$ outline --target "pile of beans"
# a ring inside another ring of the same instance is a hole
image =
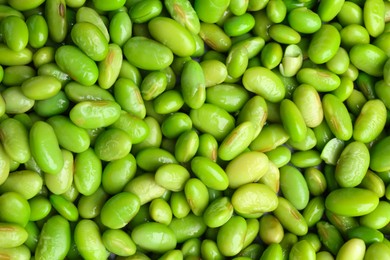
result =
[[[323,259],[390,259],[390,92],[390,1],[384,0],[96,0],[0,0],[0,259],[197,259]]]

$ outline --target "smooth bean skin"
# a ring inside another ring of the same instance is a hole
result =
[[[154,178],[154,175],[150,173],[145,173],[141,175],[136,177],[131,181],[124,187],[123,191],[132,193],[138,196],[142,205],[143,205],[153,200],[153,199],[161,197],[166,191],[166,189],[162,187],[157,184]]]
[[[253,67],[246,70],[242,78],[244,87],[249,91],[259,95],[265,99],[272,102],[279,102],[284,98],[285,94],[285,89],[281,80],[277,77],[275,73],[268,69],[263,67]]]
[[[317,10],[320,17],[323,22],[328,22],[335,18],[340,11],[344,3],[344,0],[330,1],[327,0],[320,3]]]
[[[387,60],[387,56],[385,52],[379,48],[372,44],[366,43],[368,44],[358,44],[352,47],[349,54],[352,64],[356,66],[359,69],[365,72],[370,75],[378,77],[383,75],[383,69],[384,65]]]
[[[6,223],[2,222],[1,224],[0,222],[0,241],[3,248],[12,248],[17,247],[21,245],[26,241],[28,237],[28,233],[27,232],[23,227],[17,224],[10,223]]]
[[[76,22],[87,22],[93,24],[98,27],[101,32],[102,32],[108,42],[110,40],[110,36],[106,25],[102,18],[96,10],[92,8],[86,6],[82,6],[77,10],[76,15]]]
[[[342,246],[337,254],[336,259],[340,260],[345,259],[352,259],[350,258],[357,259],[363,259],[365,254],[366,246],[363,240],[362,240],[358,238],[353,238],[347,241],[346,241],[344,245]]]
[[[224,26],[224,30],[228,36],[238,36],[244,34],[248,32],[254,27],[255,23],[255,21],[253,17],[250,13],[246,13],[241,15],[228,18],[224,23],[223,28]]]
[[[199,35],[208,46],[212,49],[218,52],[225,52],[229,50],[232,44],[231,40],[226,34],[218,25],[204,22],[200,24],[200,30]]]
[[[107,249],[109,251],[119,256],[129,256],[134,255],[136,251],[136,247],[135,243],[131,240],[131,238],[127,233],[122,230],[118,230],[110,229],[105,231],[102,235],[102,239],[103,243]]]
[[[23,50],[27,46],[29,35],[29,33],[27,25],[24,20],[19,17],[15,16],[9,16],[2,20],[1,27],[4,41],[10,49],[17,52]],[[16,36],[14,33],[16,30],[18,33]]]
[[[0,64],[4,66],[9,66],[26,65],[32,61],[32,58],[33,54],[31,50],[27,48],[25,48],[19,51],[15,51],[9,48],[5,44],[1,43],[0,46]]]
[[[313,259],[313,260],[316,259],[316,253],[314,249],[309,242],[305,240],[302,240],[293,245],[289,254],[289,259]]]
[[[189,240],[193,238],[200,238],[205,232],[207,227],[202,217],[201,216],[197,216],[191,213],[181,218],[173,218],[171,222],[168,227],[172,230],[175,235],[176,239],[178,243],[182,243]]]
[[[2,96],[5,104],[5,111],[6,113],[15,114],[24,113],[30,110],[34,106],[35,102],[35,101],[26,97],[19,86],[13,86],[15,87],[10,87],[6,89],[2,92]]]
[[[309,58],[316,64],[321,64],[326,62],[330,60],[336,54],[341,42],[340,34],[334,26],[327,24],[321,26],[321,28],[314,34],[309,46],[308,53]]]
[[[26,260],[31,259],[31,253],[29,249],[26,245],[22,245],[20,246],[8,248],[1,248],[0,250],[0,254],[4,257],[6,257],[10,259],[17,259]]]
[[[119,46],[123,46],[123,45],[132,35],[132,22],[129,16],[126,12],[118,12],[111,18],[109,26],[109,32],[111,40],[111,41]]]
[[[70,248],[71,240],[71,231],[69,223],[66,219],[61,216],[57,215],[48,219],[43,226],[39,240],[35,252],[35,257],[38,259],[48,259],[54,257],[59,259],[61,258],[65,258]]]
[[[304,119],[299,109],[294,102],[288,99],[284,99],[280,104],[280,114],[283,126],[289,135],[291,140],[297,142],[303,141],[306,135],[307,131],[307,127]]]
[[[30,159],[31,155],[28,138],[28,131],[22,123],[12,118],[8,118],[0,123],[0,139],[2,143],[4,150],[11,159],[20,163],[25,163]]]
[[[42,47],[41,47],[34,53],[33,58],[33,63],[36,68],[38,68],[43,65],[51,63],[54,61],[55,48],[50,46],[44,46],[44,43]]]
[[[353,133],[353,128],[350,116],[349,117],[348,111],[344,104],[335,96],[331,94],[327,94],[323,97],[322,102],[324,113],[325,119],[329,127],[334,135],[341,140],[348,140],[352,137]]]
[[[97,81],[99,73],[98,72],[98,68],[95,62],[85,54],[78,48],[74,46],[69,45],[65,45],[60,47],[56,50],[55,56],[55,60],[58,66],[74,80],[84,85],[88,86],[93,85]]]
[[[22,91],[25,96],[31,99],[38,100],[44,100],[54,96],[60,91],[61,87],[61,82],[54,77],[50,76],[42,75],[43,76],[39,76],[33,77],[23,82],[24,83],[20,86]]]
[[[83,101],[78,103],[70,110],[69,117],[72,122],[76,125],[82,128],[87,129],[91,129],[109,126],[113,123],[120,117],[121,109],[119,104],[113,101],[105,101]]]
[[[97,156],[92,148],[89,148],[83,152],[76,154],[74,164],[74,183],[78,191],[82,194],[86,196],[93,194],[98,188],[101,182],[102,168],[102,164],[100,160]]]
[[[112,1],[109,3],[105,1],[99,0],[93,0],[93,3],[96,8],[103,11],[110,11],[118,9],[124,5],[126,1],[124,0],[118,0]]]
[[[28,201],[21,195],[15,192],[7,192],[3,193],[0,197],[0,221],[3,222],[14,223],[19,225],[23,227],[27,224],[30,217],[31,211]]]
[[[176,237],[172,229],[165,225],[160,223],[156,223],[150,222],[152,223],[146,223],[139,225],[133,229],[131,233],[131,237],[135,243],[135,244],[139,246],[145,250],[155,252],[165,252],[175,248],[177,243]]]
[[[203,217],[204,221],[207,226],[212,228],[219,227],[223,225],[232,217],[234,209],[228,197],[221,197],[216,199],[207,207],[207,208],[204,213]]]
[[[64,148],[72,152],[79,153],[85,151],[90,145],[90,138],[86,130],[75,125],[69,119],[61,115],[60,115],[49,118],[47,121],[53,128],[58,140],[59,144]]]
[[[192,60],[189,60],[184,64],[181,76],[181,81],[180,79],[182,93],[184,102],[192,109],[198,109],[203,105],[206,100],[206,84],[204,75],[203,70],[200,64]]]
[[[165,2],[165,6],[167,10],[173,19],[175,19],[178,23],[182,25],[186,28],[192,33],[194,34],[198,34],[200,29],[200,22],[197,14],[194,9],[194,8],[189,2],[181,0],[169,0]]]
[[[48,39],[48,26],[46,21],[43,16],[37,15],[33,15],[29,17],[28,17],[26,21],[26,26],[27,24],[29,34],[27,35],[29,36],[28,43],[34,48],[42,48],[46,43]]]
[[[148,70],[158,70],[163,69],[167,67],[172,63],[173,59],[173,54],[171,50],[167,47],[153,40],[140,36],[136,36],[128,40],[123,46],[123,52],[125,56],[130,63],[138,68]],[[149,57],[148,53],[154,53],[159,54],[154,57]],[[146,56],[149,59],[145,59]]]
[[[346,146],[341,154],[336,166],[335,173],[335,177],[338,183],[342,187],[354,187],[361,183],[369,167],[369,152],[367,148],[363,143],[357,141],[351,143]]]
[[[194,9],[196,12],[199,18],[202,22],[211,23],[216,23],[223,15],[224,11],[228,8],[229,4],[229,1],[223,0],[205,1],[201,0],[197,0],[194,4]]]
[[[30,170],[21,170],[12,172],[5,181],[0,187],[0,192],[3,193],[12,191],[22,195],[25,199],[30,199],[37,195],[41,189],[43,184],[42,179],[38,173],[34,171]]]
[[[318,14],[309,9],[305,7],[301,7],[293,9],[289,12],[287,16],[288,20],[289,23],[292,28],[301,33],[309,33],[307,34],[313,33],[317,31],[321,28],[321,20]]]
[[[39,166],[43,171],[48,173],[55,174],[59,172],[63,166],[64,163],[61,151],[59,147],[58,140],[55,134],[54,129],[47,123],[42,121],[38,121],[33,124],[30,130],[29,136],[30,138],[30,145],[31,153],[34,158]]]
[[[263,127],[262,131],[260,133],[252,142],[249,147],[252,151],[253,150],[261,152],[266,152],[272,150],[281,145],[287,142],[287,141],[290,137],[289,136],[281,124],[271,124]]]
[[[384,1],[370,0],[364,3],[363,10],[363,16],[364,24],[366,27],[369,33],[372,37],[376,37],[380,35],[384,30],[385,26],[385,19],[384,14],[385,10]]]
[[[6,181],[9,175],[10,169],[10,159],[9,157],[2,146],[0,146],[0,186]]]
[[[191,56],[195,51],[195,42],[189,31],[183,27],[177,22],[174,19],[162,17],[156,17],[151,20],[148,24],[149,31],[153,38],[162,43],[166,46],[171,49],[174,54],[181,57]]]
[[[385,125],[386,117],[386,108],[382,101],[375,99],[377,100],[371,100],[367,101],[362,108],[358,117],[356,118],[354,126],[353,135],[354,139],[361,142],[366,143],[370,142],[377,138],[382,131]],[[376,113],[372,113],[373,110]]]
[[[363,259],[381,259],[379,260],[385,259],[390,256],[390,251],[387,245],[382,242],[375,242],[368,247],[366,251],[365,258]]]
[[[260,237],[266,244],[271,245],[274,243],[280,243],[282,240],[284,235],[284,231],[282,226],[278,219],[274,216],[270,214],[266,215],[265,215],[260,218],[260,222],[259,233]]]
[[[379,202],[379,199],[376,194],[369,190],[365,190],[360,188],[342,188],[333,191],[326,197],[325,204],[326,208],[335,213],[340,215],[351,216],[360,216],[368,214],[374,210],[377,206]]]
[[[81,256],[85,259],[106,259],[109,254],[104,246],[99,229],[97,224],[91,220],[83,219],[78,222],[75,227],[74,232],[74,240],[78,250]]]
[[[123,59],[122,51],[119,45],[110,43],[107,47],[107,53],[105,57],[98,65],[99,74],[98,79],[98,85],[104,89],[107,89],[113,86],[120,73],[121,68]]]
[[[385,137],[373,146],[370,150],[370,169],[377,172],[382,172],[387,171],[390,169],[390,165],[387,160],[388,154],[387,152],[389,143],[390,143],[390,139],[389,137]]]
[[[67,191],[70,187],[73,181],[73,165],[74,159],[73,154],[69,151],[65,150],[61,150],[62,152],[64,162],[64,166],[63,167],[59,173],[55,175],[51,174],[45,174],[44,177],[45,183],[47,187],[52,193],[57,194],[61,194]]]
[[[129,137],[125,131],[116,128],[112,128],[106,130],[99,134],[95,141],[94,148],[96,155],[102,160],[107,161],[111,161],[120,159],[126,156],[130,152],[132,145],[131,141]]]
[[[191,178],[185,183],[184,190],[185,197],[192,212],[197,216],[201,216],[207,207],[209,202],[209,194],[207,188],[207,186],[199,179],[195,178]]]
[[[301,38],[300,34],[292,28],[287,26],[283,24],[273,24],[269,29],[269,36],[274,40],[279,43],[284,44],[296,44],[300,42]]]
[[[238,156],[228,163],[225,170],[229,181],[229,187],[234,189],[239,187],[244,184],[257,181],[267,172],[269,167],[268,160],[267,156],[264,153],[253,151],[249,152],[246,152]]]
[[[204,157],[196,156],[191,161],[191,168],[194,174],[208,187],[217,190],[224,190],[228,187],[229,181],[228,183],[228,178],[224,170],[217,164],[208,158]]]
[[[68,24],[66,20],[66,15],[67,11],[66,4],[65,0],[50,0],[45,2],[45,14],[48,25],[49,33],[50,38],[54,41],[58,43],[62,42],[65,38],[67,34]]]
[[[319,125],[323,119],[323,110],[320,98],[318,93],[314,87],[306,84],[302,84],[295,89],[293,95],[293,100],[295,104],[301,113],[307,127],[315,127]]]
[[[219,158],[227,161],[233,159],[245,150],[252,141],[254,137],[254,133],[255,129],[251,121],[247,121],[240,124],[227,135],[219,146],[218,153]]]
[[[244,218],[240,216],[233,216],[228,222],[219,229],[217,236],[217,245],[222,254],[226,256],[233,256],[237,254],[243,248],[243,244],[247,230],[247,224]]]
[[[283,226],[286,229],[296,235],[304,235],[307,233],[308,229],[307,223],[299,211],[286,199],[282,197],[278,197],[278,205],[276,209],[274,210],[274,214]]]
[[[241,186],[233,193],[231,201],[234,208],[236,212],[244,216],[249,215],[257,215],[261,214],[275,210],[278,205],[278,201],[275,192],[268,187],[264,184],[256,183],[249,183]],[[254,203],[254,201],[249,200],[249,197],[253,198],[256,197],[256,201],[262,201],[262,203]]]
[[[135,215],[138,211],[140,206],[140,201],[137,196],[131,193],[127,192],[122,192],[115,195],[105,202],[101,210],[100,218],[102,222],[102,224],[112,229],[116,229],[124,227]]]
[[[370,227],[374,229],[378,229],[382,228],[390,222],[390,220],[387,214],[384,213],[390,208],[390,207],[389,203],[385,201],[380,201],[376,209],[370,213],[360,218],[360,223],[365,226]]]
[[[199,130],[206,133],[209,133],[215,137],[219,141],[223,140],[234,127],[234,118],[226,111],[217,106],[210,104],[205,103],[198,109],[192,109],[190,112],[190,117],[194,126]],[[209,124],[204,124],[205,121],[209,122]],[[209,119],[213,118],[213,120]]]
[[[291,166],[285,166],[280,169],[280,187],[283,194],[285,198],[289,200],[294,207],[299,210],[304,209],[309,201],[309,190],[306,183],[304,177],[298,169]]]

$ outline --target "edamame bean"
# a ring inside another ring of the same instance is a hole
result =
[[[70,120],[76,125],[83,128],[87,129],[91,129],[109,126],[113,123],[120,117],[121,109],[119,104],[113,101],[108,101],[100,100],[102,101],[96,100],[98,101],[92,100],[94,101],[82,101],[78,103],[70,110],[69,115]]]
[[[363,143],[356,141],[357,142],[352,142],[346,146],[341,154],[336,166],[335,177],[338,183],[342,187],[354,187],[361,183],[368,169],[369,165],[369,152],[367,148]]]
[[[217,244],[218,248],[224,256],[234,256],[242,250],[246,232],[247,232],[247,224],[244,218],[240,216],[233,216],[228,222],[219,229],[217,237]]]
[[[309,33],[307,34],[313,33],[319,30],[321,26],[321,20],[319,15],[311,10],[305,7],[297,7],[299,8],[295,8],[288,13],[287,18],[289,23],[292,28],[301,33]]]
[[[75,243],[80,254],[84,259],[106,259],[109,255],[104,246],[100,233],[99,228],[97,224],[91,220],[83,219],[78,222],[75,227],[74,232],[74,237]]]
[[[9,48],[13,51],[17,52],[21,51],[26,48],[28,41],[29,37],[29,33],[27,25],[23,19],[19,17],[15,16],[8,16],[2,20],[1,27],[2,32],[3,36],[2,35],[3,40]],[[13,33],[16,31],[18,34]]]
[[[44,172],[52,174],[57,174],[62,168],[64,163],[61,151],[59,147],[58,140],[56,136],[53,128],[48,123],[41,121],[36,121],[32,126],[29,133],[30,141],[30,145],[31,153],[38,165]]]
[[[133,65],[141,69],[150,70],[158,70],[163,69],[167,67],[172,63],[173,59],[173,54],[171,50],[167,47],[157,42],[147,38],[138,36],[130,38],[124,45],[123,48],[123,52],[128,61]],[[150,57],[149,53],[154,53],[159,54],[155,56]],[[149,59],[145,59],[146,56]]]
[[[364,3],[363,10],[363,16],[364,24],[366,27],[368,31],[371,36],[376,37],[380,35],[384,30],[385,22],[384,18],[385,20],[384,14],[385,10],[384,1],[370,0]]]
[[[63,159],[64,161],[64,165],[60,172],[59,173],[55,175],[51,174],[45,174],[44,177],[46,186],[52,193],[57,194],[61,194],[67,191],[70,187],[73,181],[73,162],[74,158],[72,153],[66,150],[62,150]]]
[[[304,177],[298,169],[291,166],[285,165],[280,170],[280,187],[283,194],[286,199],[290,201],[293,206],[297,209],[300,210],[304,209],[309,201],[309,190],[306,183]]]
[[[267,100],[273,102],[279,102],[284,98],[285,94],[285,89],[279,77],[277,77],[275,73],[268,69],[263,67],[253,67],[246,70],[244,74],[242,79],[244,87],[249,91],[259,95],[263,97]]]
[[[107,27],[102,18],[96,10],[92,8],[85,6],[83,6],[77,10],[76,17],[76,22],[87,22],[93,24],[98,27],[101,32],[102,32],[108,42],[110,40],[110,36]]]
[[[112,229],[118,229],[123,227],[128,224],[138,211],[141,204],[139,198],[135,195],[129,192],[122,192],[115,195],[106,201],[101,210],[100,217],[102,224]]]
[[[379,48],[372,44],[366,43],[368,44],[358,44],[352,47],[350,51],[350,57],[352,64],[356,66],[359,69],[365,72],[370,75],[375,76],[383,76],[383,69],[384,65],[387,60],[387,54]]]
[[[48,38],[48,25],[46,21],[43,16],[39,15],[33,15],[29,17],[28,17],[26,21],[26,24],[28,28],[28,43],[34,48],[40,48],[44,47],[47,42]]]
[[[204,75],[203,70],[200,64],[192,60],[189,60],[184,64],[181,76],[181,89],[184,101],[189,107],[193,109],[197,109],[201,107],[204,103],[206,99],[206,84]]]
[[[153,19],[148,23],[149,31],[153,38],[162,43],[169,48],[170,48],[175,55],[183,57],[190,56],[195,53],[195,42],[189,31],[174,20],[170,18],[161,17],[157,17]]]
[[[105,191],[111,194],[115,194],[122,190],[127,183],[134,177],[136,170],[136,160],[132,154],[129,154],[124,157],[120,159],[109,162],[104,168],[102,175],[102,185]]]
[[[13,248],[17,247],[21,245],[27,240],[28,236],[28,234],[26,230],[21,226],[17,224],[7,223],[2,222],[1,224],[0,222],[0,234],[1,234],[0,238],[1,244],[3,248]]]
[[[99,72],[98,81],[99,86],[104,89],[108,89],[113,86],[118,77],[120,73],[120,70],[122,66],[123,57],[121,47],[113,43],[108,45],[107,50],[107,54],[103,60],[98,64],[98,68]]]
[[[145,250],[155,252],[165,252],[172,249],[176,248],[177,241],[174,233],[171,228],[165,225],[160,223],[150,222],[151,223],[146,223],[139,225],[132,230],[131,237],[135,243],[135,244],[139,246]]]
[[[19,51],[15,51],[11,49],[6,45],[2,43],[0,45],[0,64],[4,66],[9,66],[26,65],[32,61],[32,58],[33,54],[31,50],[27,48],[23,48],[23,49]]]
[[[24,197],[18,193],[11,191],[3,193],[0,197],[0,221],[8,223],[14,223],[19,225],[25,227],[28,222],[30,217],[31,211],[28,201]]]
[[[236,212],[245,216],[257,216],[267,212],[270,212],[276,209],[278,205],[278,201],[275,192],[268,187],[264,184],[256,183],[249,183],[241,186],[235,190],[232,196],[232,204]],[[262,201],[262,203],[257,203],[253,200],[249,200],[249,197],[256,198],[256,201]]]
[[[154,199],[161,197],[166,191],[166,189],[158,185],[155,180],[154,175],[154,174],[149,173],[145,173],[141,175],[136,177],[129,182],[127,184],[124,188],[123,191],[132,193],[138,197],[140,201],[141,205],[143,205],[153,200]]]
[[[83,152],[76,154],[74,164],[74,183],[78,191],[82,194],[86,196],[93,194],[98,188],[101,182],[102,168],[102,164],[100,160],[97,156],[92,148],[89,148]]]
[[[353,133],[353,129],[352,122],[347,109],[343,103],[335,96],[331,94],[326,94],[322,99],[322,107],[323,105],[325,119],[329,127],[334,135],[339,139],[344,141],[348,140],[352,137]]]
[[[48,219],[43,226],[39,238],[37,247],[35,251],[35,257],[44,259],[52,257],[61,258],[65,258],[70,248],[71,232],[69,223],[64,217],[57,215]]]
[[[50,38],[54,41],[58,43],[62,42],[65,38],[67,33],[68,25],[66,20],[66,16],[67,10],[65,0],[48,0],[45,4],[45,14],[48,26]]]
[[[6,153],[11,159],[20,163],[25,163],[30,159],[31,155],[28,138],[28,134],[27,130],[23,124],[17,120],[12,118],[8,118],[0,123],[0,139],[2,142],[3,147]]]
[[[98,68],[95,62],[85,54],[78,48],[74,46],[69,45],[65,45],[60,47],[56,50],[55,56],[55,60],[58,66],[73,79],[81,84],[89,86],[94,84],[98,78]]]
[[[368,214],[374,210],[377,206],[379,202],[379,199],[376,194],[369,190],[358,188],[343,188],[332,191],[326,198],[325,203],[326,208],[333,212],[337,214],[348,216],[362,216]]]
[[[285,229],[286,229],[294,234],[299,235],[304,235],[308,232],[308,227],[306,222],[304,218],[298,210],[286,199],[282,197],[278,197],[278,203],[277,207],[274,211],[274,214],[278,219]]]

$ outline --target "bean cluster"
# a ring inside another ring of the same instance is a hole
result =
[[[300,259],[390,259],[390,116],[390,0],[44,0],[0,0],[0,259],[183,259],[259,259],[263,260]]]

